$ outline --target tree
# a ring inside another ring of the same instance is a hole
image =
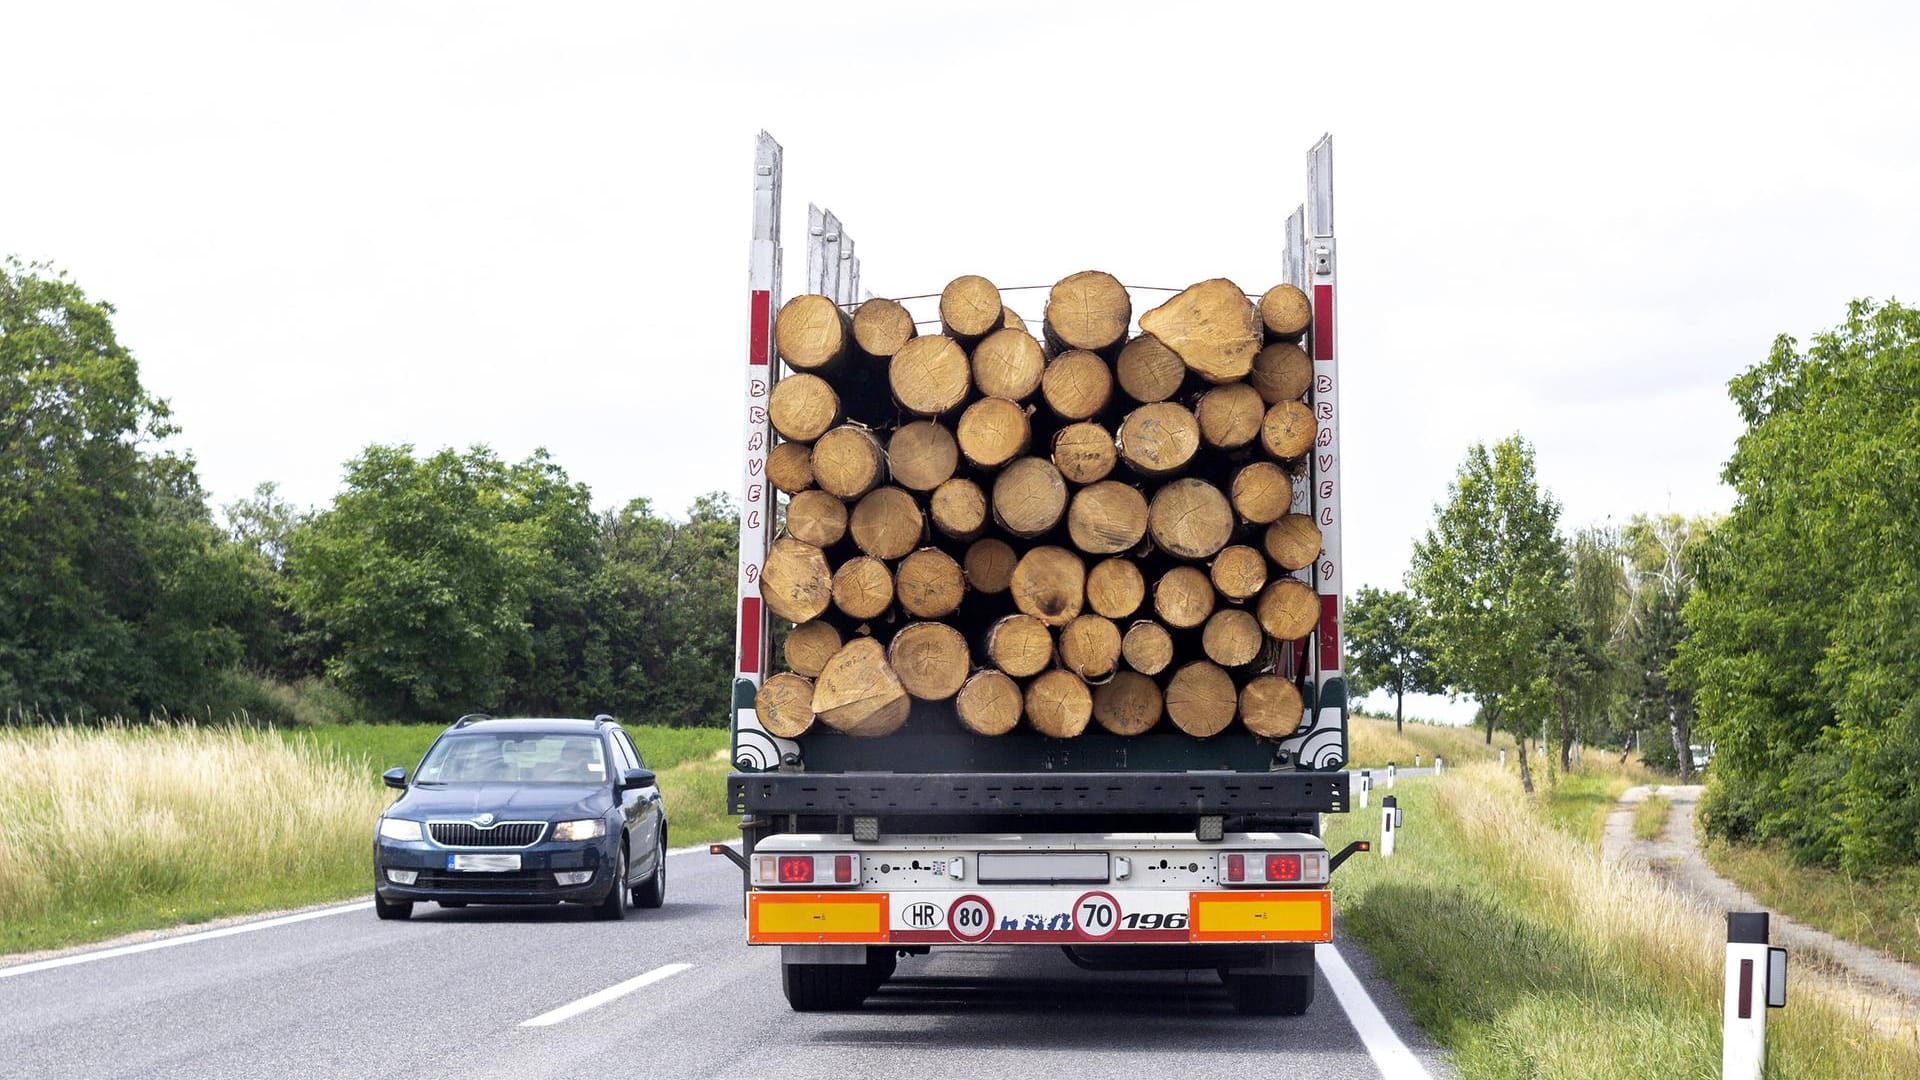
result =
[[[1635,718],[1635,727],[1665,729],[1667,745],[1643,750],[1643,758],[1655,766],[1674,768],[1685,782],[1693,780],[1693,698],[1687,687],[1672,677],[1675,658],[1688,632],[1681,613],[1695,586],[1696,552],[1708,528],[1707,522],[1670,514],[1651,517],[1639,516],[1629,523],[1621,540],[1628,560],[1628,598],[1619,645],[1625,675],[1623,688]],[[1666,758],[1667,746],[1671,747],[1673,759]]]
[[[1380,689],[1393,693],[1396,700],[1396,729],[1404,729],[1404,696],[1408,693],[1431,692],[1440,690],[1431,665],[1421,648],[1421,612],[1414,598],[1404,591],[1362,587],[1346,607],[1346,622],[1348,675],[1358,696]]]
[[[1439,678],[1452,692],[1473,695],[1487,720],[1487,742],[1502,721],[1521,739],[1533,731],[1532,719],[1543,716],[1552,685],[1548,664],[1549,644],[1568,617],[1569,558],[1557,527],[1560,505],[1536,483],[1533,447],[1516,434],[1488,449],[1481,443],[1469,448],[1444,505],[1436,506],[1434,522],[1415,546],[1408,584],[1427,614],[1425,647]],[[1525,753],[1521,755],[1522,781],[1529,793],[1533,786]]]
[[[1619,534],[1609,528],[1589,528],[1578,531],[1572,543],[1568,623],[1555,635],[1560,644],[1554,653],[1561,689],[1560,753],[1562,769],[1572,769],[1571,750],[1576,737],[1591,744],[1612,738],[1630,741],[1630,733],[1621,730],[1623,690],[1627,673],[1617,645],[1626,619],[1630,586]]]

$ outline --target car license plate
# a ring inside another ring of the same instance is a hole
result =
[[[492,872],[515,871],[521,869],[521,856],[517,854],[449,854],[448,859],[448,869],[458,871],[471,871]]]

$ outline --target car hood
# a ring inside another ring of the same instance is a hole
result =
[[[481,813],[492,813],[497,820],[563,820],[571,818],[598,817],[612,807],[611,791],[598,785],[486,783],[459,783],[433,786],[415,785],[387,812],[387,816],[419,819],[440,818],[469,819]]]

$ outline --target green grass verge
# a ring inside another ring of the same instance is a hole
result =
[[[1711,866],[1773,909],[1840,937],[1883,951],[1908,962],[1920,961],[1920,867],[1905,867],[1871,879],[1856,878],[1835,870],[1798,864],[1783,847],[1737,845],[1715,840],[1706,842],[1704,853]]]
[[[1651,795],[1636,807],[1633,817],[1633,834],[1638,840],[1649,841],[1659,840],[1663,835],[1672,809],[1671,801],[1663,796]]]

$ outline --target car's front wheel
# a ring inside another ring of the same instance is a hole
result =
[[[653,872],[643,884],[632,890],[632,901],[636,907],[654,909],[662,907],[666,896],[666,882],[667,854],[665,836],[663,832],[655,854],[655,863]]]
[[[374,898],[374,909],[377,917],[382,920],[406,920],[410,918],[414,906],[412,902],[406,901],[385,901],[376,894]]]
[[[613,877],[604,900],[594,907],[593,914],[596,919],[615,921],[624,919],[628,902],[627,869],[628,864],[626,843],[623,839],[617,851]]]

